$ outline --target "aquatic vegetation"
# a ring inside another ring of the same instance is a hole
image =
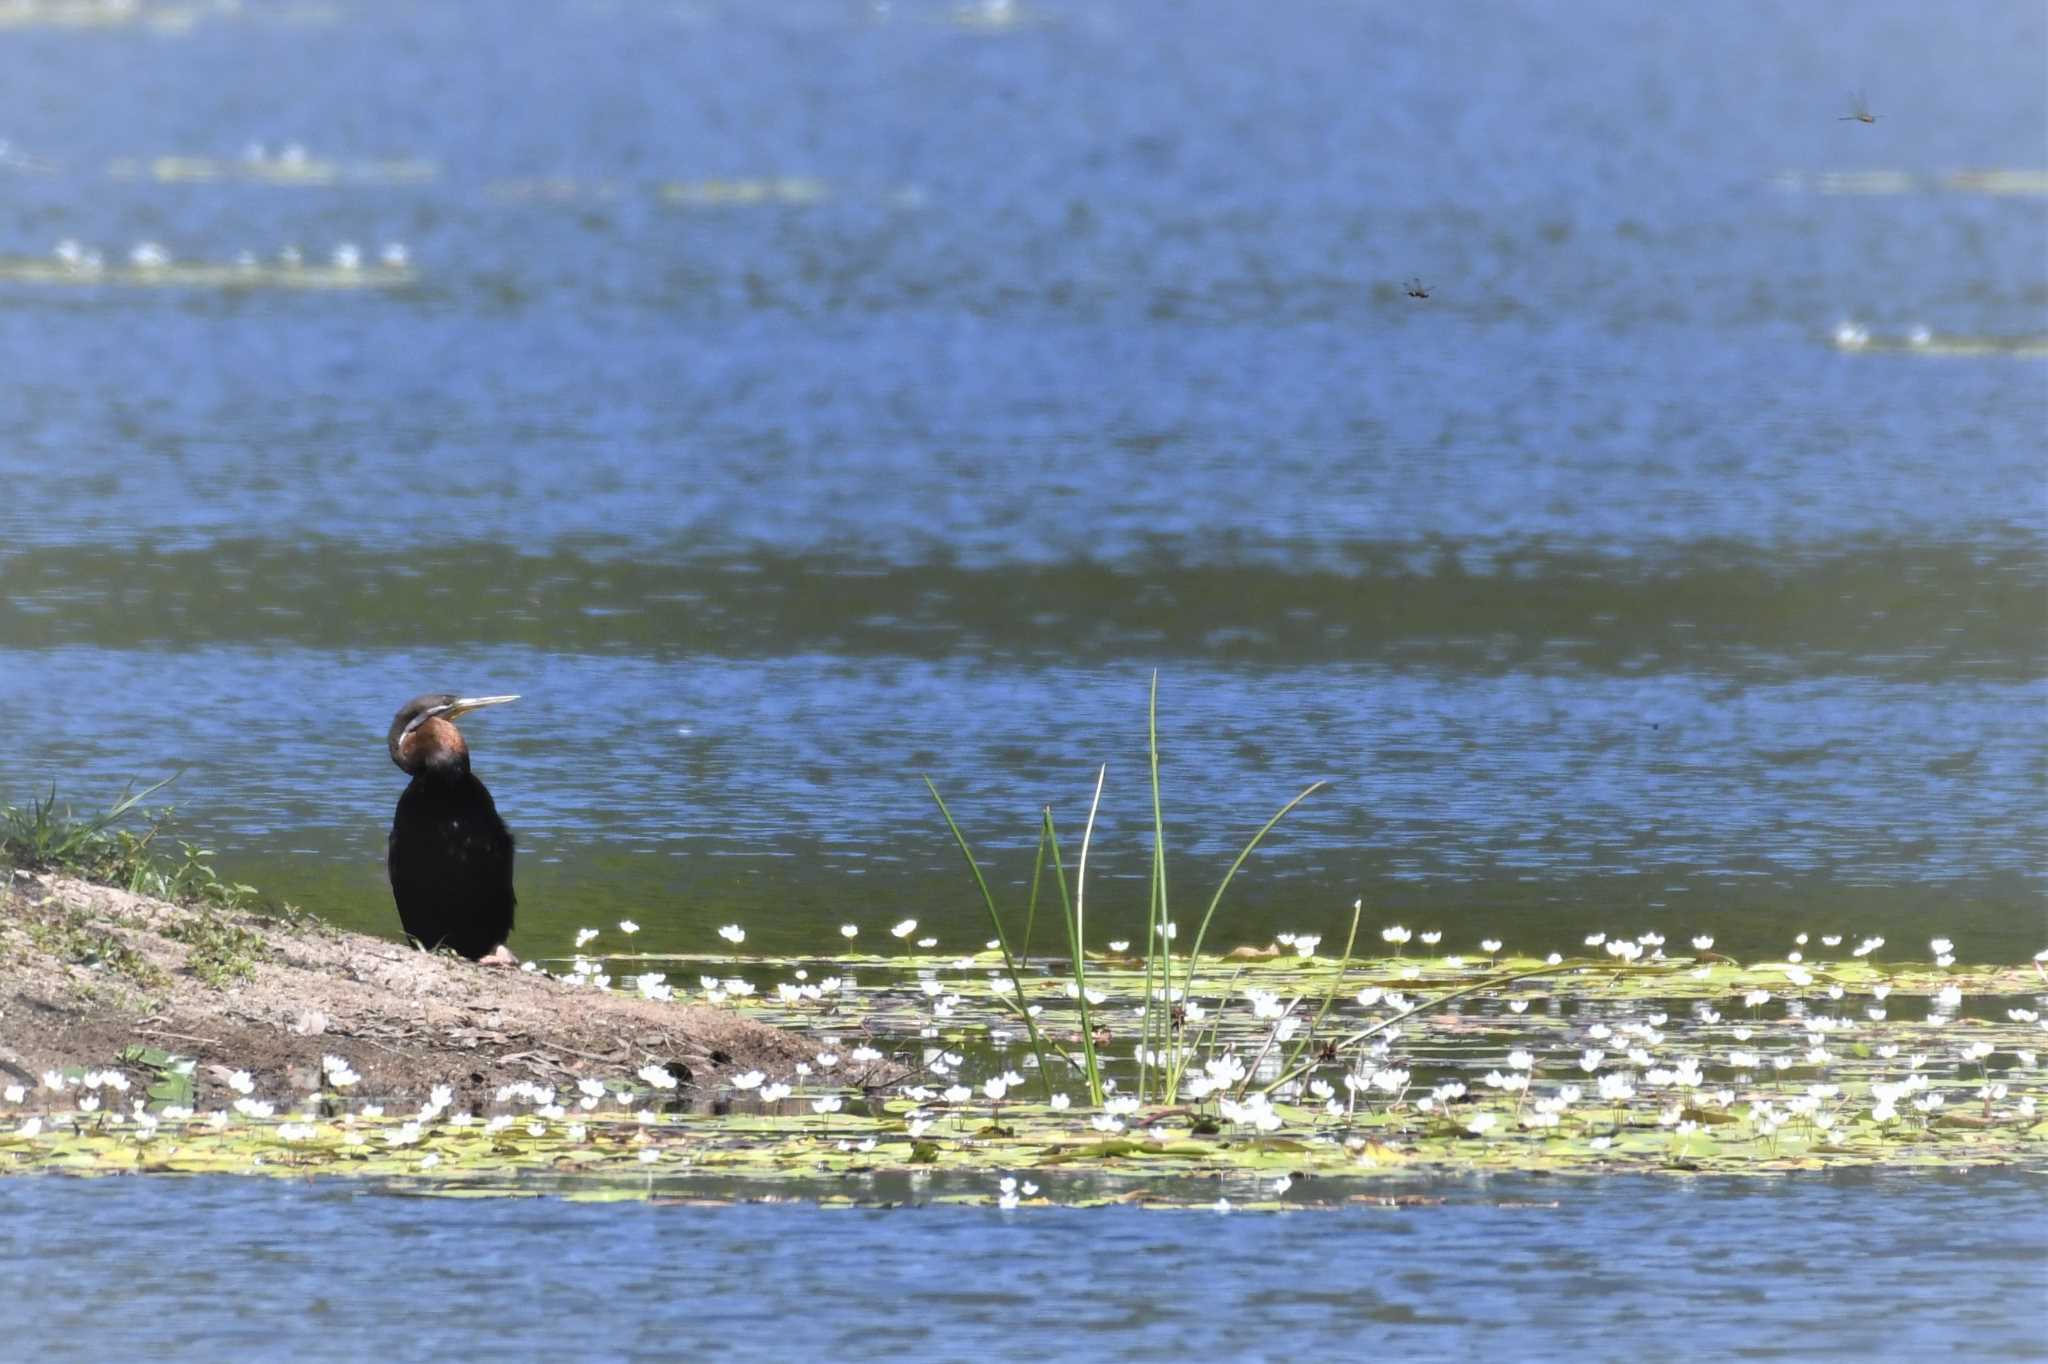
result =
[[[179,841],[176,856],[166,855],[158,843],[174,813],[173,806],[145,812],[140,803],[170,783],[168,778],[140,791],[126,790],[104,810],[83,816],[57,804],[54,788],[42,799],[31,798],[26,805],[0,804],[0,867],[56,871],[162,899],[234,909],[248,905],[257,897],[254,887],[222,880],[211,862],[212,850]],[[142,822],[139,831],[118,827],[132,815]]]
[[[104,253],[70,239],[60,242],[49,257],[0,256],[0,283],[71,286],[163,287],[168,288],[337,290],[405,287],[418,281],[406,247],[388,242],[371,261],[355,243],[343,242],[333,247],[325,262],[309,261],[297,246],[285,247],[269,262],[246,250],[231,262],[180,261],[158,242],[144,241],[130,248],[125,261],[109,261]]]
[[[816,1038],[821,1049],[786,1085],[746,1071],[703,1108],[669,1068],[500,1089],[491,1112],[452,1112],[445,1090],[402,1112],[370,1098],[377,1076],[330,1057],[310,1093],[255,1095],[247,1075],[197,1076],[170,1051],[133,1049],[104,1068],[47,1074],[32,1093],[16,1085],[0,1104],[0,1169],[427,1175],[444,1189],[514,1189],[540,1175],[610,1196],[651,1193],[646,1177],[732,1180],[757,1192],[840,1190],[848,1179],[945,1172],[1085,1178],[1065,1201],[1146,1190],[1148,1198],[1255,1205],[1274,1176],[1327,1181],[1333,1197],[1386,1172],[1497,1170],[1751,1172],[1830,1166],[2012,1163],[2048,1154],[2048,1073],[2041,1069],[2048,981],[2039,967],[1873,965],[1858,959],[1744,964],[1702,957],[1658,959],[1652,949],[1641,962],[1508,956],[1497,971],[1444,958],[1330,959],[1279,953],[1222,957],[1234,976],[1196,995],[1205,1026],[1177,1103],[1141,1102],[1135,1093],[1148,974],[1140,962],[1099,952],[1089,962],[1107,1096],[1078,1104],[1068,1088],[1082,1070],[1056,1053],[1016,1055],[1014,971],[1044,1033],[1067,1036],[1080,1015],[1061,962],[972,955],[757,960],[744,969],[831,978],[815,997],[764,991],[726,1001]],[[1308,1031],[1302,1064],[1285,1066],[1273,1041],[1290,1021]],[[1319,996],[1331,1006],[1311,1027],[1300,1005]],[[123,1070],[140,1070],[147,1093],[130,1093]]]
[[[1898,170],[1811,173],[1792,170],[1781,171],[1771,178],[1772,187],[1789,192],[1811,192],[1833,195],[1891,195],[1948,192],[2030,197],[2048,196],[2048,173],[2037,169],[1964,169],[1929,178]]]
[[[761,179],[709,180],[663,183],[657,192],[662,202],[685,207],[721,207],[769,204],[804,206],[820,202],[828,196],[828,188],[822,180],[800,177],[778,177]]]
[[[1040,869],[1024,911],[1057,902],[1067,930],[1067,955],[1029,955],[988,891],[993,940],[948,953],[907,918],[865,951],[844,935],[819,956],[743,956],[744,924],[723,925],[715,949],[685,955],[591,950],[605,934],[584,929],[571,956],[528,960],[565,989],[722,1007],[806,1039],[802,1058],[703,1075],[664,1057],[568,1057],[584,1069],[455,1097],[451,1084],[409,1095],[379,1074],[378,1053],[325,1054],[299,1072],[202,1065],[166,1038],[0,1089],[0,1171],[313,1173],[401,1180],[428,1193],[558,1192],[587,1197],[717,1196],[957,1197],[1010,1208],[1119,1199],[1250,1207],[1350,1199],[1388,1177],[1481,1171],[1750,1173],[1828,1167],[2038,1163],[2048,1152],[2048,953],[2021,965],[1968,964],[1952,934],[1935,934],[1908,960],[1881,960],[1876,934],[1791,932],[1778,955],[1743,962],[1715,950],[1713,937],[1609,928],[1560,951],[1436,925],[1377,921],[1361,898],[1351,905],[1342,948],[1326,956],[1324,933],[1296,931],[1218,952],[1202,947],[1229,875],[1184,951],[1170,928],[1155,785],[1155,864],[1142,948],[1089,918],[1086,869],[1096,821],[1088,820],[1072,885],[1049,811],[1041,816]],[[261,950],[247,924],[222,932],[203,921],[187,938],[228,970]],[[46,802],[15,815],[37,847],[81,846]],[[89,921],[55,925],[64,953],[96,951]],[[984,891],[971,848],[947,818]]]
[[[1249,856],[1285,816],[1326,783],[1315,781],[1276,812],[1247,842],[1218,883],[1189,946],[1179,995],[1174,984],[1176,925],[1171,916],[1160,779],[1157,714],[1158,676],[1154,671],[1148,701],[1148,750],[1152,812],[1152,852],[1145,955],[1145,982],[1136,1094],[1143,1101],[1155,1076],[1162,1101],[1174,1103],[1190,1052],[1170,1041],[1191,1021],[1182,1000],[1193,983],[1203,943],[1228,887]],[[1036,912],[1040,879],[1049,851],[1069,941],[1074,978],[1071,990],[1083,1010],[1080,1031],[1091,1095],[1100,1103],[1103,1087],[1094,1049],[1086,971],[1084,904],[1086,858],[1108,770],[1098,771],[1071,905],[1051,810],[1044,809],[1026,917],[1025,941]],[[966,839],[929,777],[925,782],[962,853],[991,920],[1010,980],[1021,1002],[1023,991],[1001,912]],[[1044,1058],[1034,1014],[1020,1002],[1016,1007],[1028,1030],[1041,1068]]]
[[[163,183],[243,183],[284,186],[327,187],[342,185],[415,185],[432,181],[438,173],[434,162],[418,158],[399,158],[371,161],[341,162],[313,156],[301,144],[288,144],[274,153],[259,143],[251,143],[238,158],[197,155],[163,155],[148,159],[121,158],[108,165],[107,175],[118,182],[147,179]]]

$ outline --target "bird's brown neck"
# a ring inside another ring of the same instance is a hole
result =
[[[465,742],[455,724],[437,717],[425,720],[400,738],[398,749],[398,765],[407,773],[416,775],[459,776],[469,771],[469,756]]]

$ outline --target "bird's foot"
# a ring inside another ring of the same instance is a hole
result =
[[[479,959],[479,964],[483,966],[517,968],[520,963],[518,958],[501,944],[490,953]]]

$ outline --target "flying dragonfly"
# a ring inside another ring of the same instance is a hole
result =
[[[1852,93],[1849,114],[1839,116],[1837,121],[1854,121],[1866,124],[1875,124],[1878,116],[1869,111],[1863,92],[1859,91]]]
[[[1430,291],[1419,279],[1410,279],[1404,284],[1404,289],[1407,296],[1417,299],[1426,299],[1431,296]]]

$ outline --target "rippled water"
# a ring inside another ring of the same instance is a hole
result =
[[[1440,1205],[1360,1208],[1267,1217],[1176,1211],[932,1207],[903,1211],[421,1200],[370,1194],[351,1184],[205,1179],[0,1182],[0,1271],[31,1290],[0,1296],[0,1327],[23,1356],[208,1358],[249,1353],[298,1359],[669,1356],[758,1358],[765,1349],[804,1358],[870,1358],[901,1351],[942,1359],[1346,1357],[1365,1347],[1431,1358],[1502,1352],[1515,1359],[2039,1357],[2038,1307],[2048,1274],[2039,1176],[1978,1173],[1698,1181],[1499,1179],[1374,1190],[1444,1199]]]
[[[823,924],[915,914],[955,942],[985,935],[917,776],[928,771],[1013,880],[1042,803],[1077,830],[1095,762],[1112,763],[1102,867],[1141,898],[1143,687],[1160,669],[1170,828],[1190,895],[1270,811],[1312,778],[1333,779],[1260,857],[1226,937],[1338,928],[1353,897],[1414,921],[1546,947],[1592,927],[1714,932],[1738,951],[1792,927],[1885,934],[1906,951],[1937,930],[1973,957],[2037,951],[2047,861],[2042,441],[2048,366],[2030,356],[1837,349],[1835,328],[2013,341],[2048,333],[2048,225],[2038,193],[1991,193],[1956,172],[2048,166],[2048,30],[2037,7],[1652,10],[1616,3],[1528,13],[1267,7],[543,3],[202,9],[191,27],[19,28],[8,33],[0,266],[73,238],[119,262],[146,239],[180,262],[403,242],[418,282],[395,290],[0,282],[0,796],[52,782],[82,802],[177,769],[182,825],[269,892],[389,932],[380,839],[401,782],[381,749],[390,712],[427,687],[527,695],[471,726],[478,766],[522,840],[520,948],[559,951],[577,926],[632,912],[651,947],[700,950],[734,917],[764,946],[815,945]],[[251,140],[338,167],[331,186],[236,171]],[[1879,123],[1840,122],[1852,86],[1868,91]],[[153,162],[211,157],[211,180]]]

